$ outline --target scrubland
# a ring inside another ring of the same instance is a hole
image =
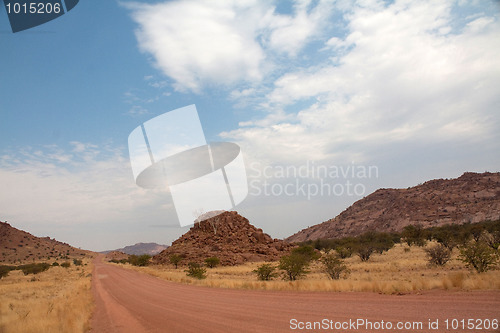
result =
[[[91,290],[91,279],[92,265],[90,259],[83,259],[83,266],[75,266],[72,262],[70,267],[66,268],[60,266],[52,267],[46,271],[35,275],[31,274],[25,276],[21,270],[10,271],[8,276],[0,279],[0,332],[4,333],[57,332],[87,332],[90,327],[90,319],[94,305]]]
[[[458,260],[458,250],[454,249],[451,260],[444,267],[430,266],[424,248],[400,244],[396,244],[393,248],[382,254],[373,254],[368,261],[362,262],[358,256],[354,255],[344,260],[351,272],[347,279],[330,280],[322,269],[322,264],[316,260],[309,268],[310,273],[298,281],[284,281],[279,277],[271,281],[259,281],[253,272],[261,263],[248,263],[244,265],[220,267],[207,269],[208,278],[200,280],[187,277],[183,266],[176,269],[172,266],[157,266],[137,267],[126,264],[121,266],[146,273],[164,280],[211,287],[249,289],[277,290],[318,291],[360,291],[393,294],[413,292],[436,289],[447,290],[477,290],[500,289],[500,274],[496,271],[490,271],[479,274],[466,269],[463,262]]]

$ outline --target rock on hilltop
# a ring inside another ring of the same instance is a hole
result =
[[[159,264],[164,264],[169,263],[169,257],[173,254],[184,256],[182,263],[186,264],[191,261],[200,262],[209,257],[218,257],[221,261],[221,265],[234,265],[241,264],[248,261],[270,261],[279,259],[283,255],[289,252],[292,246],[286,242],[272,238],[261,230],[250,224],[248,220],[237,213],[238,212],[224,212],[216,216],[194,224],[188,232],[172,243],[170,247],[153,257],[153,262]]]
[[[449,224],[475,223],[487,220],[496,220],[500,218],[500,173],[472,173],[468,172],[456,179],[444,179],[432,180],[420,185],[406,189],[380,189],[366,197],[356,202],[335,218],[303,230],[286,239],[291,242],[298,242],[323,238],[336,238],[348,236],[357,236],[367,231],[398,232],[408,225],[419,225],[424,228]]]

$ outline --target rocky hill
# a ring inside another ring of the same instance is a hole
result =
[[[92,256],[94,252],[78,249],[67,244],[48,237],[36,237],[24,231],[16,229],[6,222],[0,222],[0,263],[10,264],[19,263],[27,263],[45,261],[65,260],[74,258],[78,259],[87,256]]]
[[[472,173],[468,172],[456,179],[444,179],[432,180],[420,185],[404,189],[380,189],[366,197],[356,202],[336,217],[330,220],[303,230],[286,239],[291,242],[298,242],[323,238],[336,238],[348,236],[357,236],[367,231],[398,232],[408,225],[419,225],[423,228],[451,224],[475,223],[487,220],[496,220],[500,218],[500,173]]]
[[[147,254],[152,256],[157,254],[164,250],[164,249],[168,248],[168,245],[162,245],[155,243],[136,243],[136,244],[124,247],[119,249],[107,251],[104,251],[101,253],[120,252],[131,255],[140,255]]]
[[[169,263],[169,257],[173,254],[177,254],[184,257],[182,264],[186,264],[191,261],[200,262],[209,257],[218,257],[221,261],[221,265],[234,265],[241,264],[248,261],[266,261],[277,260],[283,255],[289,252],[292,246],[286,242],[272,238],[259,229],[250,224],[248,220],[237,213],[238,212],[224,212],[218,215],[196,223],[188,232],[172,243],[170,247],[159,254],[153,257],[153,262],[160,264]]]

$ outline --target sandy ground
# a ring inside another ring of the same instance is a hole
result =
[[[93,278],[93,289],[96,307],[92,320],[93,332],[253,332],[445,332],[500,332],[499,329],[478,329],[479,321],[472,322],[476,329],[467,329],[468,319],[500,319],[500,291],[451,292],[435,291],[404,295],[381,295],[374,293],[291,292],[221,289],[193,286],[164,281],[151,276],[104,263],[98,258],[95,262]],[[437,329],[429,329],[429,319],[434,323],[438,320]],[[397,324],[413,326],[409,329],[397,329]],[[315,323],[324,325],[304,329]],[[452,329],[451,324],[459,325],[459,329]],[[447,330],[445,319],[449,319],[449,326]],[[463,318],[466,330],[461,329]]]

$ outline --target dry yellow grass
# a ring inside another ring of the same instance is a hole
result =
[[[0,280],[0,332],[4,333],[55,332],[84,332],[89,329],[90,319],[94,305],[91,290],[91,276],[92,266],[89,259],[84,259],[85,266],[74,266],[72,262],[70,267],[66,269],[61,267],[52,267],[47,271],[34,275],[25,275],[20,271],[11,271],[8,276]]]
[[[496,271],[479,274],[468,271],[457,258],[457,250],[454,251],[452,259],[443,267],[432,267],[428,265],[426,254],[423,248],[411,247],[409,252],[405,252],[406,245],[398,244],[383,255],[373,254],[368,262],[362,262],[357,255],[345,260],[351,272],[347,279],[333,281],[328,279],[319,262],[313,264],[310,268],[310,273],[303,279],[291,282],[278,279],[271,281],[258,281],[255,274],[251,271],[263,263],[248,263],[244,265],[231,267],[219,267],[207,270],[208,275],[207,279],[199,280],[187,277],[183,268],[176,269],[166,266],[135,267],[128,265],[122,266],[152,275],[162,279],[171,281],[212,287],[249,289],[314,291],[362,291],[392,294],[434,289],[457,290],[500,289],[500,274]]]

